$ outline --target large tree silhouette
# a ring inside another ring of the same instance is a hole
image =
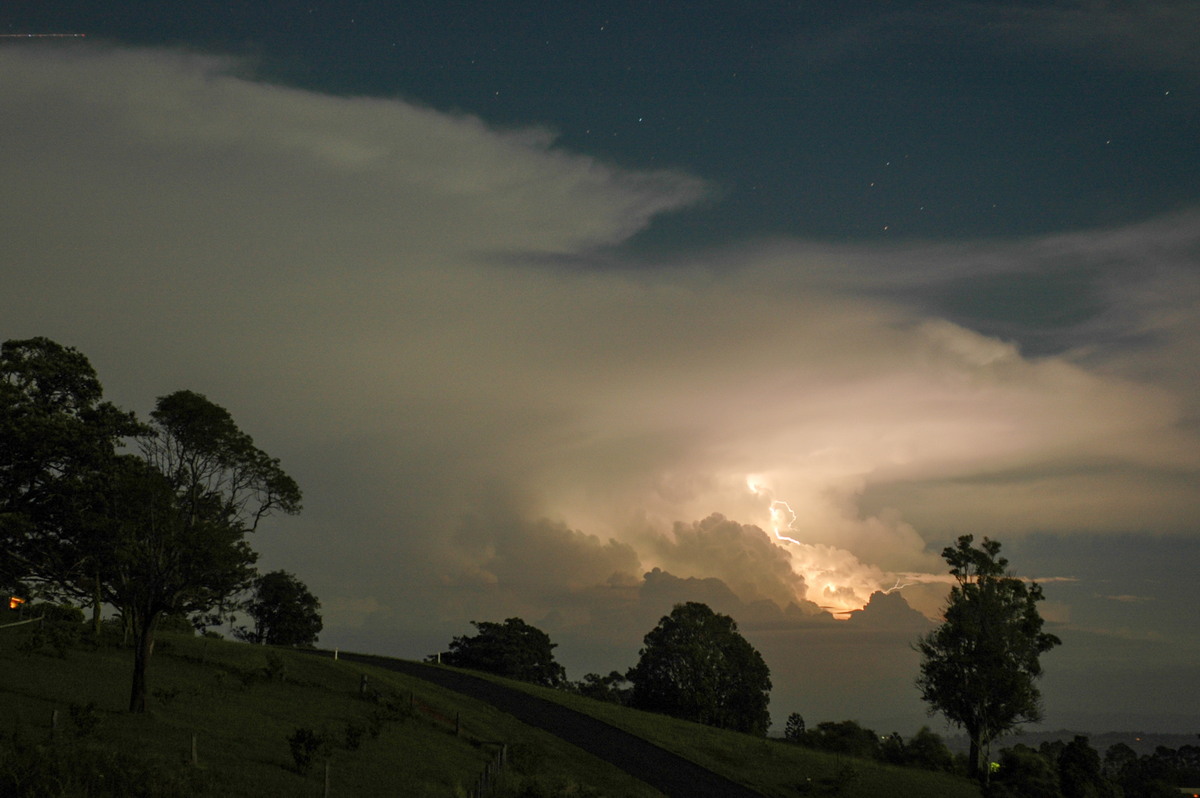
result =
[[[146,676],[158,622],[166,614],[205,612],[250,585],[256,556],[246,539],[262,519],[276,511],[292,514],[299,512],[301,495],[298,485],[281,469],[279,462],[254,446],[252,438],[237,427],[228,411],[196,392],[180,391],[160,398],[152,414],[151,434],[140,441],[142,457],[124,457],[115,476],[110,520],[114,542],[112,571],[105,585],[105,599],[118,608],[131,625],[135,636],[134,672],[129,708],[136,713],[145,710]]]
[[[107,481],[123,438],[146,432],[133,416],[102,400],[102,386],[88,359],[80,352],[43,337],[6,341],[0,349],[0,589],[23,589],[92,603],[94,622],[99,625],[99,585],[110,545],[97,521],[104,509]]]
[[[715,726],[764,735],[770,723],[767,707],[771,685],[768,668],[761,656],[738,632],[736,622],[729,616],[718,614],[702,602],[680,603],[646,635],[637,665],[629,671],[628,678],[633,684],[631,706]]]
[[[1040,586],[1006,574],[1007,560],[998,556],[1001,543],[985,538],[979,548],[972,546],[973,536],[965,535],[941,553],[955,579],[941,625],[918,641],[915,647],[923,656],[917,683],[923,699],[930,704],[930,713],[939,712],[966,731],[970,741],[970,769],[983,782],[988,776],[986,757],[990,742],[1021,723],[1041,720],[1040,692],[1035,684],[1042,672],[1039,656],[1062,642],[1054,635],[1045,633],[1037,605],[1044,597]]]
[[[454,637],[449,652],[441,656],[441,661],[446,664],[488,672],[515,679],[551,687],[561,687],[566,681],[565,668],[554,660],[553,650],[556,646],[545,632],[515,617],[507,619],[502,623],[471,621],[478,631],[478,635]]]

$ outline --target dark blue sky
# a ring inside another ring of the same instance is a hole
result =
[[[1143,24],[1124,20],[1118,3],[1083,21],[1072,17],[1073,4],[1025,3],[534,3],[412,2],[400,4],[318,2],[55,4],[20,2],[0,9],[0,30],[7,32],[78,32],[123,43],[180,45],[250,56],[259,75],[322,91],[406,98],[441,110],[462,111],[505,126],[543,125],[559,135],[562,146],[632,167],[680,168],[712,182],[712,200],[659,222],[636,243],[673,249],[757,236],[790,235],[826,240],[957,239],[1019,236],[1127,224],[1192,205],[1200,198],[1200,105],[1195,56],[1170,42],[1173,4],[1146,4]]]

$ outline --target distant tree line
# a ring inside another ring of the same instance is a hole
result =
[[[1070,741],[1044,742],[1036,749],[1021,744],[1001,750],[989,794],[998,798],[1159,798],[1178,798],[1181,787],[1200,785],[1200,745],[1185,745],[1176,750],[1160,746],[1151,754],[1140,756],[1124,742],[1110,747],[1102,758],[1090,745],[1087,736],[1077,735]]]
[[[605,677],[591,672],[578,683],[567,682],[564,668],[553,660],[553,644],[545,633],[515,617],[501,623],[472,621],[479,634],[453,638],[449,650],[429,658],[444,664],[474,669],[541,685],[575,691],[586,696],[737,731],[765,735],[771,721],[767,709],[771,684],[768,669],[760,654],[740,634],[732,618],[716,613],[703,603],[689,602],[677,605],[645,637],[638,663],[623,674],[615,670]]]
[[[129,708],[134,712],[146,710],[146,674],[157,631],[168,618],[195,617],[200,626],[223,620],[250,590],[247,611],[256,624],[244,636],[263,642],[313,643],[320,628],[317,602],[291,574],[256,575],[256,556],[247,539],[263,519],[276,513],[299,513],[302,493],[294,480],[237,425],[227,410],[198,393],[182,390],[160,397],[146,421],[103,400],[101,382],[84,354],[45,338],[6,341],[0,349],[0,589],[11,595],[77,602],[92,607],[92,633],[99,636],[102,606],[114,606],[133,641],[134,661]]]

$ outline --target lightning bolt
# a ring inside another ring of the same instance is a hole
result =
[[[803,546],[799,540],[781,533],[781,529],[794,532],[794,524],[797,519],[797,515],[787,501],[772,499],[769,508],[772,532],[780,540],[784,540]],[[770,497],[770,490],[761,487],[752,477],[746,480],[747,488],[756,496]]]
[[[785,500],[773,500],[770,506],[770,512],[772,523],[772,530],[777,539],[784,540],[800,545],[800,541],[780,533],[781,526],[788,531],[795,531],[793,525],[797,518],[796,514]],[[780,524],[786,513],[787,518],[786,523]]]

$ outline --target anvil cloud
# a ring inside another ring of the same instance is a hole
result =
[[[856,699],[804,698],[808,706],[870,719],[858,699],[897,715],[914,712],[915,696],[880,697],[911,676],[910,641],[942,599],[940,548],[958,534],[1195,533],[1198,476],[1196,315],[1200,214],[1188,213],[1103,232],[967,245],[849,246],[776,238],[658,259],[619,246],[658,217],[713,197],[702,176],[622,168],[562,149],[546,129],[505,129],[399,100],[333,97],[257,81],[240,61],[159,50],[25,48],[0,50],[0,193],[5,283],[0,302],[5,338],[47,335],[90,356],[114,401],[145,413],[156,396],[183,387],[220,402],[306,489],[306,512],[258,533],[264,566],[292,569],[323,599],[328,642],[419,657],[467,630],[466,622],[517,614],[552,631],[569,666],[602,671],[631,664],[639,637],[676,601],[703,597],[736,616],[767,654],[782,695],[800,702],[796,673],[830,666],[844,641],[898,650],[896,670],[859,677],[876,685]],[[1038,352],[1026,352],[993,321],[971,313],[970,295],[1021,274],[1054,274],[1078,286],[1087,309],[1038,334]],[[785,499],[796,513],[788,544],[773,535],[770,499]],[[840,626],[821,609],[862,609]],[[797,651],[818,640],[824,666]]]

